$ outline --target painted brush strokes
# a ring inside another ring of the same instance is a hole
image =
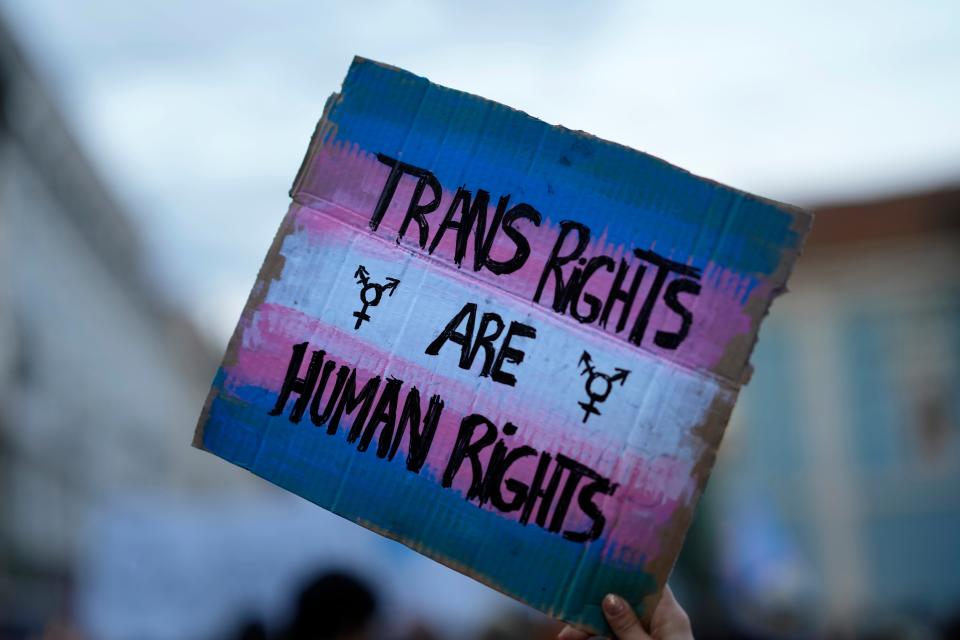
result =
[[[353,521],[386,535],[547,613],[594,630],[606,629],[598,604],[610,590],[623,594],[648,618],[682,544],[740,386],[748,378],[750,354],[766,309],[784,286],[811,221],[806,213],[704,180],[646,154],[543,122],[498,104],[443,87],[396,68],[358,58],[324,112],[291,193],[293,199],[241,318],[200,419],[194,444]],[[466,334],[468,304],[477,305],[473,333],[496,334],[490,355],[499,354],[509,327],[520,330],[499,367],[515,379],[512,385],[484,371],[487,346],[446,341],[431,353],[429,347],[451,320]],[[369,404],[337,409],[347,387],[377,378]],[[427,447],[425,434],[432,397],[441,401]]]

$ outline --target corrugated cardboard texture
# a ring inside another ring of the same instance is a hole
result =
[[[382,533],[551,615],[593,630],[606,630],[598,604],[608,591],[623,594],[648,619],[678,554],[738,392],[749,375],[749,358],[762,318],[785,283],[811,222],[809,214],[707,181],[640,152],[540,121],[491,101],[441,87],[407,72],[358,58],[324,112],[291,193],[293,199],[251,294],[201,416],[194,444],[362,525]]]

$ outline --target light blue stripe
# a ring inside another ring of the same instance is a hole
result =
[[[553,220],[572,219],[588,224],[597,236],[606,228],[610,240],[630,246],[652,248],[673,259],[705,268],[710,261],[743,275],[767,276],[778,268],[782,247],[797,248],[800,237],[791,227],[792,215],[770,203],[695,176],[650,155],[573,131],[552,127],[523,113],[465,93],[443,88],[411,73],[358,59],[352,66],[343,86],[342,98],[330,112],[332,140],[356,145],[369,152],[381,152],[433,171],[447,190],[465,183],[471,188],[486,188],[495,196],[508,193],[529,203]]]

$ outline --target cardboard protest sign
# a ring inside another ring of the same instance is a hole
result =
[[[291,192],[293,201],[274,240],[213,385],[195,436],[195,445],[559,618],[594,629],[606,628],[599,606],[604,593],[620,592],[648,618],[675,561],[738,392],[748,375],[748,360],[761,320],[786,281],[811,221],[807,213],[709,182],[643,153],[540,121],[502,105],[436,85],[402,70],[357,58],[339,93],[330,98]]]

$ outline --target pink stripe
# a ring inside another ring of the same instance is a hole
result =
[[[356,367],[359,382],[375,375],[394,376],[404,380],[406,389],[418,386],[424,408],[430,394],[439,393],[445,402],[444,412],[426,464],[437,478],[443,473],[463,415],[479,411],[501,427],[509,419],[521,428],[508,442],[512,446],[527,444],[540,451],[562,452],[609,477],[615,475],[618,469],[633,469],[630,478],[614,479],[624,481],[615,498],[598,501],[608,520],[605,530],[613,535],[606,541],[607,551],[620,560],[629,561],[636,556],[654,557],[659,547],[656,524],[666,523],[677,508],[689,505],[696,492],[696,484],[691,477],[694,462],[706,447],[697,439],[689,438],[690,444],[683,459],[661,457],[651,461],[624,449],[623,442],[600,438],[588,444],[569,425],[541,423],[543,413],[530,412],[528,407],[503,407],[488,395],[477,396],[475,388],[441,378],[435,373],[394,354],[383,353],[365,342],[290,308],[266,304],[256,310],[246,331],[234,365],[228,369],[224,387],[228,391],[248,384],[278,392],[287,368],[293,344],[308,341],[311,348],[326,350],[330,358]],[[519,461],[511,470],[511,476],[531,478],[536,464],[536,457]],[[587,529],[588,519],[573,505],[564,527],[571,529]],[[470,476],[465,466],[455,480],[454,488],[466,494]],[[500,514],[515,519],[519,514]]]
[[[695,297],[684,294],[682,301],[693,310],[694,322],[689,335],[676,351],[661,349],[652,343],[656,330],[672,331],[679,327],[680,318],[661,303],[655,306],[643,343],[644,348],[659,357],[675,361],[699,370],[713,370],[722,360],[731,341],[752,331],[754,320],[743,309],[744,293],[752,280],[710,263],[701,278],[701,292]],[[328,216],[369,232],[368,224],[389,172],[389,168],[358,148],[337,143],[316,150],[307,182],[297,196],[310,201],[294,210],[298,224],[312,235],[327,236],[333,229]],[[472,238],[459,273],[468,274],[497,289],[508,291],[526,300],[533,300],[541,274],[559,234],[559,226],[547,217],[536,231],[526,234],[531,244],[531,255],[521,269],[507,276],[498,276],[486,270],[474,272]],[[394,244],[408,202],[412,198],[414,180],[403,179],[376,234]],[[635,266],[627,274],[624,288],[629,286],[638,262],[631,254],[633,247],[608,241],[604,230],[595,230],[584,256],[607,255],[618,265],[622,257]],[[624,330],[620,334],[614,333],[622,304],[615,307],[606,329],[595,323],[588,326],[605,332],[625,342],[652,280],[648,274],[642,282]],[[603,300],[617,275],[603,270],[594,273],[586,291]],[[431,257],[453,267],[455,232],[448,231]],[[502,232],[497,237],[491,256],[501,258],[513,254],[513,245]],[[416,224],[411,224],[401,245],[422,256],[429,255],[418,247]],[[454,194],[445,190],[440,208],[431,215],[431,238]],[[552,304],[553,277],[547,283],[541,302]],[[519,221],[517,226],[526,232],[533,228],[528,221]],[[766,289],[759,285],[752,295],[768,295]],[[488,209],[488,222],[494,214],[496,204],[495,200]],[[574,238],[568,236],[566,247],[572,247]],[[566,320],[580,326],[573,317]]]

